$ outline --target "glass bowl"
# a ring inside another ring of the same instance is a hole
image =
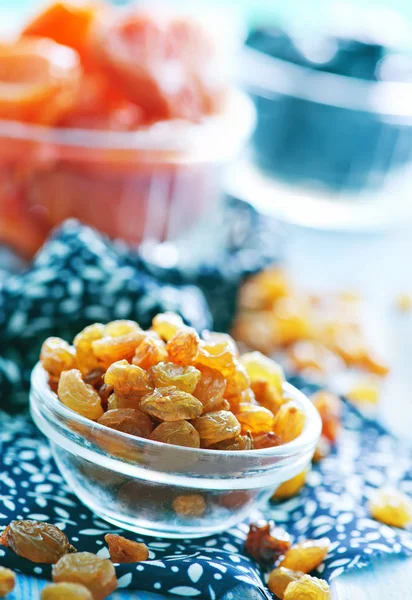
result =
[[[306,425],[301,435],[293,441],[280,446],[267,449],[231,452],[179,447],[135,437],[110,429],[84,418],[62,404],[48,386],[47,375],[39,362],[32,372],[30,399],[32,416],[37,426],[48,439],[57,465],[66,481],[81,501],[99,517],[119,527],[139,533],[176,538],[200,537],[226,530],[246,517],[270,496],[279,485],[304,470],[310,462],[321,431],[321,421],[318,413],[308,398],[290,384],[284,384],[284,392],[302,408],[306,415]]]
[[[255,121],[254,105],[245,94],[233,88],[228,91],[220,112],[206,117],[196,123],[179,120],[162,121],[135,131],[124,132],[53,128],[11,121],[0,121],[0,241],[15,248],[23,255],[30,256],[40,247],[50,230],[64,220],[72,217],[94,227],[113,238],[121,238],[131,243],[174,240],[209,212],[215,210],[220,193],[220,181],[222,170],[240,151],[252,133]]]

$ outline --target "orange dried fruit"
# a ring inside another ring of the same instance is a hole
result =
[[[226,395],[230,397],[238,394],[250,388],[250,379],[244,366],[243,366],[235,356],[229,366],[222,366],[221,371],[226,380]]]
[[[278,487],[270,499],[274,500],[281,500],[290,498],[296,496],[305,484],[307,476],[307,470],[305,470],[300,473],[294,477],[284,482]]]
[[[282,405],[274,418],[273,427],[274,432],[282,441],[284,443],[291,441],[298,437],[302,432],[304,428],[306,420],[305,414],[299,406],[293,401],[289,400]]]
[[[304,575],[302,578],[295,581],[290,582],[285,591],[283,596],[283,600],[331,600],[331,596],[329,586],[326,581],[308,575]]]
[[[102,367],[102,363],[94,354],[92,348],[92,343],[97,340],[102,339],[104,335],[104,325],[100,323],[95,323],[86,327],[76,335],[73,341],[73,344],[76,350],[76,362],[77,366],[83,374],[88,373],[93,370]]]
[[[107,559],[103,559],[89,552],[77,552],[79,553],[65,555],[53,566],[52,573],[53,582],[57,583],[61,582],[76,583],[83,585],[91,592],[94,600],[103,600],[117,589],[117,582],[115,570],[111,561]]]
[[[166,312],[164,313],[160,313],[153,318],[152,325],[153,330],[164,340],[167,342],[181,329],[185,327],[185,325],[182,319],[178,314],[170,312]]]
[[[134,541],[115,534],[105,534],[105,540],[108,546],[111,561],[115,563],[129,563],[145,561],[149,558],[149,551],[146,544]]]
[[[200,339],[197,333],[194,329],[188,327],[178,331],[167,343],[167,350],[170,361],[178,365],[191,365],[195,360],[197,355],[200,342]]]
[[[49,337],[44,341],[41,349],[40,358],[44,369],[54,378],[58,378],[63,371],[70,370],[76,366],[76,356],[74,348],[68,344],[65,340],[57,337]]]
[[[256,380],[251,382],[251,389],[257,402],[262,406],[268,409],[274,414],[276,414],[281,406],[285,401],[283,397],[273,385],[264,380]]]
[[[3,597],[12,592],[15,586],[15,578],[16,580],[15,574],[12,570],[2,566],[0,566],[0,597]]]
[[[108,323],[104,326],[104,336],[114,337],[118,337],[125,336],[131,334],[138,333],[142,333],[142,330],[138,324],[134,321],[130,320],[125,320],[121,319],[119,320],[115,320]]]
[[[255,381],[266,381],[269,385],[273,386],[278,393],[282,395],[285,378],[282,367],[276,362],[257,351],[243,354],[240,359],[246,370],[252,383]]]
[[[229,369],[232,367],[234,359],[236,358],[230,343],[224,339],[223,341],[217,340],[212,340],[210,341],[201,341],[196,361],[204,366],[221,371],[223,373],[223,369]]]
[[[188,419],[194,419],[202,413],[203,406],[199,400],[190,394],[182,391],[174,387],[164,387],[156,389],[142,398],[140,405],[140,409],[153,417],[162,421],[178,421]]]
[[[274,569],[269,575],[268,580],[268,585],[269,589],[277,598],[282,599],[284,598],[284,594],[287,587],[291,582],[300,580],[304,575],[304,573],[300,571],[295,571],[282,567]]]
[[[94,355],[108,368],[112,363],[123,360],[131,361],[138,346],[141,341],[145,336],[143,332],[138,330],[124,335],[118,335],[114,337],[110,336],[106,336],[102,338],[92,342],[92,350]]]
[[[122,409],[139,409],[141,396],[122,396],[113,392],[108,396],[107,405],[107,410]],[[113,389],[110,385],[109,389]]]
[[[334,394],[326,390],[320,390],[311,396],[311,400],[321,416],[322,424],[322,433],[332,444],[336,441],[341,429],[341,421],[342,407],[340,398]]]
[[[31,520],[17,520],[11,522],[2,533],[0,537],[0,545],[8,547],[19,556],[27,559],[33,562],[40,563],[51,564],[55,563],[64,555],[74,550],[67,537],[60,529],[53,525],[48,523]]]
[[[157,426],[152,432],[149,437],[150,439],[161,442],[179,446],[198,448],[200,447],[200,438],[196,429],[188,422],[184,420],[179,421],[164,422]]]
[[[261,433],[253,436],[254,449],[265,449],[283,444],[281,438],[272,431],[268,431],[270,432]]]
[[[154,427],[149,416],[137,409],[127,408],[122,409],[114,409],[106,411],[98,420],[98,423],[105,426],[127,434],[144,438],[148,438]]]
[[[279,566],[293,570],[308,573],[317,567],[322,563],[328,552],[330,541],[326,537],[318,540],[308,540],[294,545],[287,551]]]
[[[198,518],[202,517],[205,512],[207,507],[206,502],[203,496],[199,494],[190,494],[188,495],[177,496],[172,502],[172,506],[177,515],[188,518]]]
[[[402,528],[408,528],[412,523],[412,499],[399,490],[387,488],[380,488],[373,496],[369,503],[369,508],[371,515],[374,519],[387,525]]]
[[[193,424],[200,436],[201,443],[203,447],[208,447],[224,440],[228,439],[232,439],[236,437],[240,434],[241,428],[240,423],[232,412],[224,410],[210,412],[205,414],[193,420]]]
[[[95,421],[99,419],[103,412],[100,396],[92,386],[85,383],[82,379],[81,372],[75,368],[62,373],[59,381],[57,394],[60,400],[63,404],[77,413],[85,417]]]
[[[283,528],[275,527],[270,522],[261,521],[250,525],[249,530],[245,544],[245,551],[258,562],[264,565],[271,565],[282,555],[289,549],[291,545],[290,536]]]
[[[224,440],[213,445],[213,449],[227,451],[232,451],[251,450],[254,448],[253,439],[249,432],[245,435],[240,435],[232,439]]]
[[[226,381],[222,374],[218,370],[209,368],[202,365],[196,365],[201,375],[193,394],[196,397],[202,402],[204,413],[220,409],[225,391],[226,385]]]
[[[149,335],[141,341],[137,347],[133,358],[131,362],[145,370],[149,370],[153,366],[161,362],[168,362],[168,355],[165,342],[159,338]]]
[[[115,393],[121,396],[129,396],[140,397],[153,390],[153,386],[150,380],[148,373],[138,366],[130,363],[126,359],[117,361],[110,365],[105,374],[104,380],[107,385],[113,386]]]
[[[239,304],[242,308],[250,310],[257,310],[267,308],[271,308],[276,300],[290,293],[290,283],[284,270],[277,267],[270,267],[251,277],[247,281],[241,288],[239,296]]]
[[[94,600],[90,591],[84,586],[80,584],[74,583],[60,582],[62,583],[50,584],[46,585],[42,590],[40,600]]]
[[[249,431],[253,434],[258,434],[272,431],[274,422],[274,416],[272,412],[264,407],[247,404],[240,404],[236,413],[237,419],[241,425],[243,433]]]
[[[168,387],[173,386],[187,393],[193,393],[201,377],[201,374],[199,370],[193,366],[183,366],[177,365],[172,362],[166,363],[162,362],[155,365],[148,370],[155,387]]]

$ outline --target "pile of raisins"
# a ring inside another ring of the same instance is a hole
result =
[[[284,375],[280,365],[257,351],[240,356],[236,343],[229,335],[205,331],[201,338],[193,328],[185,325],[176,313],[163,313],[154,317],[151,329],[144,331],[135,321],[119,320],[106,324],[96,323],[88,326],[75,336],[72,346],[60,338],[46,338],[41,350],[41,362],[49,377],[50,386],[63,404],[77,413],[104,426],[141,438],[186,447],[233,451],[267,448],[291,441],[300,435],[305,425],[305,415],[301,408],[283,393]]]

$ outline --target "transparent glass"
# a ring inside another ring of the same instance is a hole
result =
[[[276,487],[305,469],[310,462],[321,431],[320,417],[310,400],[290,384],[285,384],[285,393],[296,401],[306,414],[306,425],[301,435],[291,442],[274,448],[246,451],[219,451],[178,447],[128,435],[87,420],[63,405],[49,388],[45,371],[39,362],[32,372],[30,399],[32,417],[38,427],[48,439],[57,465],[66,481],[81,501],[100,517],[117,526],[140,533],[174,538],[199,537],[222,531],[245,518],[264,501],[268,499]],[[196,496],[183,501],[195,514],[186,516],[175,511],[177,497]]]

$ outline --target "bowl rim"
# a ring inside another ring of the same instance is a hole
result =
[[[287,382],[283,383],[283,389],[287,396],[298,404],[305,411],[306,421],[302,433],[292,441],[274,447],[259,449],[232,451],[201,448],[192,448],[181,446],[177,446],[136,436],[115,430],[80,415],[60,402],[56,393],[51,390],[48,384],[47,374],[39,360],[31,372],[31,388],[30,395],[32,400],[33,392],[41,396],[42,403],[49,408],[62,419],[68,419],[82,426],[89,427],[94,433],[98,432],[109,433],[111,438],[141,444],[148,448],[157,449],[170,452],[172,448],[182,456],[206,456],[226,459],[230,457],[245,458],[285,458],[297,455],[305,451],[308,447],[315,446],[320,436],[322,425],[320,416],[313,404],[305,394]],[[130,461],[115,455],[108,454],[107,456],[114,460],[130,464]],[[86,447],[90,444],[85,437],[84,444],[74,442],[81,447]],[[37,406],[41,415],[42,411],[41,406]]]

